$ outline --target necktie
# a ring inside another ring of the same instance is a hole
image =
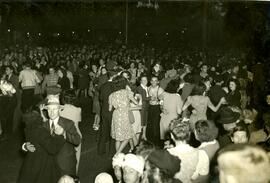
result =
[[[55,126],[53,121],[52,120],[51,129],[51,135],[53,135],[55,130]]]

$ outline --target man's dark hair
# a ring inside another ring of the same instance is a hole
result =
[[[191,96],[198,95],[203,95],[203,94],[206,90],[206,85],[202,82],[200,82],[196,85],[195,85],[192,91]]]
[[[247,133],[246,134],[249,140],[250,134],[250,133],[246,124],[242,121],[238,123],[237,123],[235,128],[234,128],[230,134],[231,137],[233,137],[234,133],[239,131],[243,131]]]
[[[195,123],[195,127],[196,135],[197,139],[201,142],[208,142],[212,141],[216,139],[218,135],[218,129],[215,125],[213,121],[205,120],[200,120]]]
[[[173,79],[175,80],[171,80],[168,84],[165,90],[166,92],[170,93],[174,94],[172,93],[177,93],[177,89],[179,88],[180,80],[178,79]]]

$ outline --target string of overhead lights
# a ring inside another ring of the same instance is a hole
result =
[[[139,0],[137,4],[137,8],[152,8],[156,10],[160,9],[159,8],[159,5],[157,1],[156,0],[151,2],[151,0],[146,1],[140,0]]]
[[[57,32],[55,33],[52,34],[58,36],[64,35],[64,33]],[[184,33],[186,29],[187,28],[183,28],[183,30],[181,30],[181,33]],[[75,31],[71,31],[71,34],[74,35],[77,33]],[[30,32],[26,32],[26,35],[29,36],[31,35]],[[37,33],[38,36],[42,36],[42,33],[40,32]],[[9,29],[7,29],[7,32],[9,33],[13,32]],[[146,36],[147,36],[151,33],[146,32],[145,35]],[[167,36],[170,34],[167,32],[163,34],[167,35],[165,36]],[[120,35],[123,33],[120,31],[117,33]],[[89,32],[90,32],[90,30],[86,31]]]

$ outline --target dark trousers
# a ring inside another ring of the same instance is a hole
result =
[[[151,142],[155,145],[157,146],[161,146],[160,133],[160,112],[161,114],[160,106],[158,105],[149,105],[148,117],[148,121],[146,129],[146,134],[147,140]]]
[[[106,153],[106,143],[109,142],[110,142],[111,123],[112,117],[111,112],[107,112],[111,114],[102,114],[100,124],[99,136],[98,147],[98,154],[101,154]]]
[[[13,119],[14,113],[16,106],[17,103],[16,98],[15,96],[11,97],[1,97],[1,103],[0,101],[1,109],[1,124],[3,132],[3,134],[8,134],[12,133],[13,125]]]
[[[33,102],[34,94],[34,88],[32,89],[23,89],[22,92],[22,100],[21,109],[24,114],[27,110],[29,110],[29,106],[30,108]]]

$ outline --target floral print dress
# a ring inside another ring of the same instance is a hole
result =
[[[118,141],[122,141],[127,140],[133,137],[134,133],[133,131],[132,124],[130,123],[128,114],[129,110],[130,102],[130,98],[133,96],[131,91],[124,89],[120,90],[112,93],[109,97],[109,104],[113,106],[114,109],[112,118],[111,131],[111,137],[116,140]]]

